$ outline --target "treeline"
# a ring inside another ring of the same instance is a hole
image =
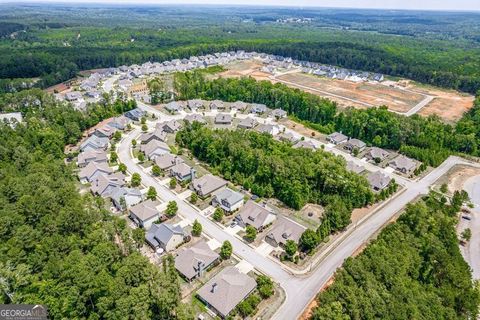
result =
[[[479,290],[471,279],[471,270],[461,255],[458,246],[458,241],[455,231],[456,215],[467,195],[456,192],[450,205],[446,203],[439,195],[431,194],[415,204],[410,204],[397,222],[384,229],[376,240],[370,244],[361,255],[355,258],[348,258],[341,269],[335,276],[335,282],[327,289],[319,294],[317,299],[319,306],[313,311],[312,320],[341,319],[474,319],[478,316]]]
[[[260,134],[256,132],[239,130],[237,131],[213,130],[196,123],[192,126],[188,126],[176,134],[176,139],[180,146],[189,149],[195,157],[209,165],[213,171],[221,174],[228,180],[240,185],[262,197],[276,197],[292,208],[300,209],[307,203],[316,203],[327,205],[340,199],[348,211],[348,220],[352,208],[362,207],[373,202],[374,197],[365,178],[347,170],[345,160],[330,153],[322,151],[314,151],[307,149],[294,149],[288,144],[277,141],[267,134]]]
[[[132,108],[134,104],[99,105],[86,114],[76,111],[70,106],[56,102],[53,97],[38,90],[32,90],[2,97],[0,104],[2,111],[22,111],[25,121],[14,128],[0,122],[0,245],[0,304],[18,303],[43,304],[47,306],[51,319],[117,319],[126,317],[140,319],[192,319],[188,311],[180,302],[178,277],[171,259],[165,262],[163,268],[155,267],[136,250],[143,243],[143,238],[136,236],[123,220],[110,215],[102,199],[79,194],[71,167],[65,165],[63,150],[65,145],[76,141],[81,137],[82,131],[101,120]]]
[[[360,139],[371,145],[384,148],[398,150],[408,156],[414,157],[428,165],[437,166],[453,153],[462,153],[479,156],[480,138],[480,98],[476,99],[474,108],[455,125],[444,124],[438,117],[433,116],[428,118],[415,115],[407,117],[389,112],[386,107],[370,108],[363,110],[349,108],[343,111],[338,110],[335,103],[312,94],[296,89],[290,88],[283,84],[273,84],[268,81],[256,81],[251,78],[230,79],[221,78],[208,81],[200,74],[195,71],[176,75],[175,87],[180,99],[189,99],[197,97],[205,99],[218,99],[231,102],[239,100],[266,104],[269,108],[280,108],[286,110],[289,114],[313,128],[325,133],[340,131],[349,136]]]

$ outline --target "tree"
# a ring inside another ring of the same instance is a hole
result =
[[[170,189],[175,189],[177,185],[177,180],[173,177],[172,177],[169,182],[169,185]]]
[[[442,193],[447,193],[448,191],[448,187],[446,183],[445,183],[441,185],[440,190]]]
[[[172,217],[175,216],[178,210],[178,206],[176,201],[169,201],[167,205],[166,214],[168,217]]]
[[[143,132],[149,131],[148,130],[148,126],[146,124],[142,124],[141,129]]]
[[[462,233],[461,236],[464,241],[469,242],[471,238],[472,234],[472,233],[470,228],[466,228]]]
[[[132,237],[134,241],[137,245],[137,248],[140,248],[143,244],[145,240],[145,230],[142,228],[136,228],[132,230]]]
[[[110,154],[110,162],[112,163],[116,163],[118,159],[118,156],[116,152],[112,151]]]
[[[121,139],[122,135],[121,131],[118,130],[114,133],[113,138],[116,142],[119,142]]]
[[[197,203],[198,199],[198,195],[194,192],[193,192],[190,197],[190,202],[193,204]]]
[[[140,118],[142,119],[140,120],[142,125],[145,125],[147,120],[148,119],[144,116]]]
[[[285,248],[284,248],[286,253],[289,258],[292,258],[296,253],[298,249],[298,247],[295,241],[288,239],[285,244]]]
[[[144,162],[145,161],[145,157],[144,153],[140,152],[137,157],[140,162]]]
[[[269,277],[264,275],[259,275],[256,280],[257,284],[257,288],[259,292],[261,297],[264,299],[266,299],[270,297],[274,294],[274,287],[273,282]]]
[[[136,187],[140,186],[141,182],[141,177],[139,173],[133,173],[131,179],[131,185],[132,187]]]
[[[131,142],[133,147],[136,147],[137,143],[138,142],[134,139],[133,138],[132,142]]]
[[[162,171],[158,165],[153,165],[152,168],[152,174],[155,176],[160,176],[162,173]]]
[[[157,192],[155,188],[156,187],[150,186],[147,192],[147,199],[155,200],[157,197]]]
[[[220,222],[223,220],[224,215],[224,211],[220,208],[218,208],[220,207],[216,208],[213,214],[213,218],[215,221]]]
[[[257,229],[250,225],[248,225],[247,224],[246,229],[245,239],[250,242],[254,241],[257,235]]]
[[[306,229],[300,238],[300,248],[305,252],[310,252],[315,248],[316,248],[319,242],[319,238],[316,232],[310,229]]]
[[[121,163],[119,163],[118,168],[118,170],[124,174],[126,174],[127,170],[127,168],[125,164]]]
[[[192,226],[192,235],[197,237],[201,235],[202,230],[202,226],[198,221],[196,218]]]
[[[231,243],[227,240],[223,242],[223,243],[220,250],[220,254],[221,258],[225,260],[230,258],[232,254],[233,250]]]

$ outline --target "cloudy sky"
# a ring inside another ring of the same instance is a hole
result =
[[[71,2],[105,3],[126,4],[136,3],[161,4],[231,4],[254,5],[273,5],[292,6],[337,7],[360,8],[375,8],[398,9],[415,9],[438,10],[457,10],[480,11],[480,0],[380,0],[287,0],[195,0],[105,0],[76,0]],[[59,0],[27,0],[21,2],[62,2],[66,3],[71,1]],[[18,1],[4,0],[0,0],[0,2],[7,2],[14,3]]]

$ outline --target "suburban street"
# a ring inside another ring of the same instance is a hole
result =
[[[297,318],[342,264],[346,258],[352,256],[355,251],[365,243],[409,203],[419,196],[428,193],[430,186],[455,165],[462,164],[479,166],[457,157],[450,157],[441,165],[421,179],[414,181],[403,178],[397,177],[402,183],[404,190],[380,206],[375,212],[359,222],[350,232],[346,232],[344,236],[339,238],[320,256],[321,262],[309,271],[310,265],[302,271],[289,270],[283,265],[258,253],[251,247],[236,237],[228,233],[198,210],[162,184],[148,173],[132,159],[130,149],[132,140],[141,133],[139,129],[135,129],[123,137],[118,147],[119,160],[126,165],[130,173],[136,172],[140,174],[143,183],[146,187],[153,186],[157,189],[160,198],[165,202],[176,201],[179,208],[179,214],[191,223],[196,219],[203,225],[203,229],[206,234],[220,242],[227,240],[232,243],[235,254],[258,270],[268,275],[281,285],[286,293],[286,300],[276,313],[273,319],[293,319]],[[167,115],[149,106],[139,103],[140,108],[157,115],[157,121],[163,121],[182,118],[186,115],[185,111],[176,115]],[[263,123],[273,120],[258,119]],[[217,113],[215,112],[206,113],[207,116]],[[343,152],[334,149],[338,154]]]

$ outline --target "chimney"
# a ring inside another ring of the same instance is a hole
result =
[[[211,293],[215,293],[216,291],[217,283],[216,283],[212,284],[212,286]]]
[[[190,170],[191,179],[192,181],[195,177],[196,170],[192,167]]]

